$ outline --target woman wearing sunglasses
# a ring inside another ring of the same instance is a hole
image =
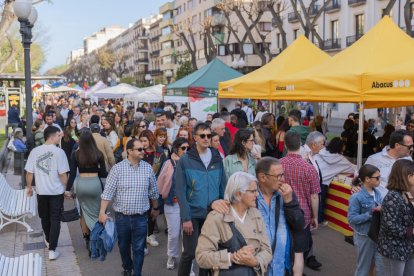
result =
[[[361,191],[352,195],[349,201],[348,217],[348,221],[354,231],[354,241],[357,251],[357,267],[354,275],[371,275],[370,270],[374,261],[377,272],[377,275],[383,275],[383,269],[381,257],[376,248],[377,246],[375,242],[368,237],[368,232],[370,228],[373,212],[379,212],[381,209],[382,198],[380,192],[375,188],[379,186],[380,172],[378,168],[372,165],[366,164],[360,168],[358,175],[353,181],[353,185],[357,186],[361,186]]]
[[[139,139],[140,134],[145,130],[147,129],[147,125],[145,121],[143,120],[136,120],[133,125],[132,131],[131,138]]]
[[[249,129],[240,129],[235,135],[234,142],[228,156],[224,160],[224,167],[227,179],[236,172],[241,171],[249,173],[255,176],[255,167],[256,163],[255,159],[251,156],[251,151],[254,145],[254,138],[253,131]]]
[[[181,231],[181,227],[180,210],[175,192],[175,184],[173,180],[173,177],[176,165],[180,157],[184,155],[189,147],[189,143],[187,139],[183,138],[178,138],[173,142],[171,158],[165,162],[165,164],[162,169],[158,178],[159,192],[164,200],[164,211],[167,222],[168,232],[168,239],[167,252],[168,258],[167,265],[167,269],[171,270],[175,268],[176,264],[176,260],[179,256],[179,238]]]
[[[140,133],[139,140],[142,142],[144,150],[144,157],[142,160],[148,163],[152,166],[154,174],[158,178],[161,169],[167,157],[165,153],[163,147],[157,146],[155,137],[151,130],[145,130]],[[154,246],[158,246],[159,244],[154,234],[154,229],[156,225],[156,221],[151,218],[149,212],[148,225],[148,233],[147,244]]]

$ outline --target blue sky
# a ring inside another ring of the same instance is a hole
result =
[[[47,35],[40,40],[47,40],[46,45],[46,62],[42,68],[42,72],[60,64],[64,64],[71,50],[83,47],[83,38],[109,25],[120,25],[125,27],[141,18],[149,15],[158,13],[159,7],[169,0],[53,0],[50,4],[46,2],[36,5],[38,12],[38,21],[41,31],[45,30]]]

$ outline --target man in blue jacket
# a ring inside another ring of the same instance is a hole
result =
[[[186,276],[190,275],[192,262],[195,257],[195,252],[199,235],[208,212],[212,207],[216,210],[221,210],[225,212],[229,209],[222,199],[223,197],[226,184],[226,179],[222,159],[219,153],[216,149],[210,148],[211,130],[207,124],[203,123],[199,123],[194,127],[195,139],[196,143],[177,163],[174,180],[175,184],[177,197],[180,208],[180,213],[183,229],[183,250],[179,265],[178,272],[178,276]]]

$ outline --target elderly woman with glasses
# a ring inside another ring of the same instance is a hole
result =
[[[242,171],[255,175],[255,168],[256,162],[251,153],[254,145],[254,135],[252,130],[248,129],[240,129],[235,135],[234,142],[228,156],[224,160],[224,167],[227,179],[235,172]]]
[[[230,212],[227,214],[222,214],[215,211],[210,212],[203,226],[196,250],[196,259],[198,264],[201,268],[209,270],[215,275],[241,275],[245,276],[264,275],[268,265],[272,259],[272,255],[266,231],[266,226],[259,211],[255,208],[258,192],[257,179],[250,174],[243,172],[237,172],[230,177],[227,184],[224,197],[230,202]]]

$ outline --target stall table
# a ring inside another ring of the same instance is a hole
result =
[[[328,226],[333,229],[341,233],[346,236],[353,236],[353,229],[349,226],[347,217],[348,211],[349,199],[351,195],[351,188],[352,178],[343,175],[339,175],[333,179],[329,187],[326,201],[325,214],[325,220],[328,221]]]

